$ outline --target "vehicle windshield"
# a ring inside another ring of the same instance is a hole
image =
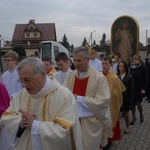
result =
[[[51,58],[51,54],[52,56],[51,51],[51,43],[42,43],[41,49],[42,59],[46,57]]]

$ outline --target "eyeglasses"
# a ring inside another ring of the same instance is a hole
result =
[[[22,83],[27,83],[28,84],[34,80],[35,78],[39,73],[35,75],[31,78],[29,79],[25,78],[27,79],[19,79],[17,80],[18,82],[24,84]]]
[[[4,62],[8,62],[13,61],[15,60],[5,59],[4,58]]]

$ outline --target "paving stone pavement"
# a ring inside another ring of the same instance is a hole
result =
[[[144,122],[142,124],[140,123],[139,114],[138,110],[136,108],[136,117],[137,119],[134,125],[130,126],[130,132],[127,134],[125,134],[123,133],[125,129],[125,124],[124,117],[120,117],[121,128],[122,134],[122,139],[118,141],[114,141],[112,144],[111,150],[150,150],[150,103],[149,103],[145,100],[143,100],[142,104],[143,108]]]

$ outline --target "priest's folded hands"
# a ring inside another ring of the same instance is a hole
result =
[[[36,116],[34,113],[33,115],[27,112],[22,110],[21,108],[20,110],[18,111],[22,113],[22,119],[20,123],[20,128],[26,128],[27,127],[31,128],[33,122]]]

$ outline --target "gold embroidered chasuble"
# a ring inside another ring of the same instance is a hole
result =
[[[29,95],[25,88],[15,98],[11,100],[10,106],[3,115],[2,120],[8,130],[10,137],[13,135],[14,131],[18,129],[21,118],[21,113],[17,110],[21,109],[27,111],[32,114],[36,114],[36,120],[41,121],[39,129],[41,142],[43,150],[61,150],[59,149],[68,150],[82,150],[82,144],[79,121],[78,120],[77,107],[75,99],[73,95],[69,90],[62,86],[54,79],[53,79],[48,87],[42,91],[41,91],[34,95]],[[19,140],[17,144],[15,145],[14,150],[32,150],[31,137],[31,130],[28,128],[26,128]]]
[[[99,149],[100,142],[103,146],[107,144],[107,138],[112,136],[112,127],[111,123],[110,106],[110,93],[107,81],[105,76],[101,73],[96,70],[91,66],[90,67],[86,74],[81,78],[80,79],[84,79],[88,77],[89,77],[86,89],[85,97],[84,98],[91,111],[93,112],[94,116],[81,118],[80,117],[81,123],[80,122],[82,134],[83,144],[83,150],[95,150]],[[69,74],[65,81],[63,85],[72,91],[74,86],[75,79],[76,77],[80,78],[78,76],[77,70],[75,70]],[[81,87],[82,89],[82,84]]]

